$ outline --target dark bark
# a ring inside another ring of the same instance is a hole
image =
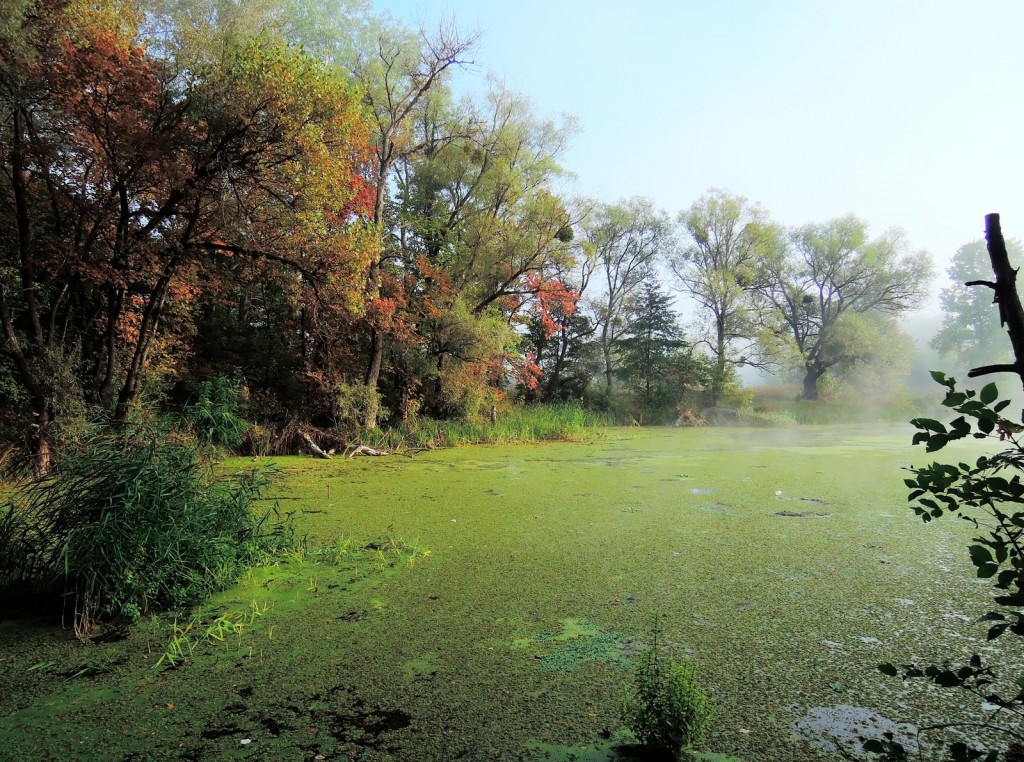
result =
[[[724,389],[726,370],[726,347],[725,326],[722,318],[717,318],[716,323],[716,348],[715,369],[713,373],[710,395],[709,406],[713,407],[717,405]]]
[[[611,347],[608,338],[607,322],[602,330],[602,348],[605,367],[606,389],[610,391],[612,387],[614,370],[611,358]]]
[[[816,400],[819,398],[817,382],[821,374],[812,369],[807,369],[803,382],[803,394],[802,398],[805,400]]]
[[[971,378],[999,372],[1016,372],[1024,385],[1024,310],[1016,287],[1017,269],[1012,268],[1001,229],[999,213],[986,214],[986,237],[991,264],[996,282],[974,281],[965,284],[971,286],[981,285],[994,290],[994,303],[998,305],[1001,325],[1006,328],[1013,348],[1015,360],[1013,364],[991,365],[973,369],[968,373]]]

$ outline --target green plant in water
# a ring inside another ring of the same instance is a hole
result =
[[[186,625],[182,626],[175,619],[172,637],[163,654],[154,666],[154,670],[163,665],[174,668],[190,658],[198,647],[205,642],[214,642],[221,643],[234,634],[240,641],[245,631],[267,612],[269,604],[260,605],[255,599],[248,610],[220,615],[204,626],[202,612],[198,612]]]
[[[638,659],[634,686],[627,688],[622,710],[624,721],[639,743],[652,752],[669,756],[674,759],[686,759],[690,751],[702,742],[710,726],[713,708],[713,703],[698,681],[695,668],[689,661],[678,662],[665,656],[662,651],[660,624],[660,614],[656,614],[651,628],[650,643]]]

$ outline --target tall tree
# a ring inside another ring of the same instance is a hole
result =
[[[884,334],[876,329],[886,321],[870,320],[872,315],[895,317],[917,306],[925,295],[925,288],[931,277],[931,263],[925,252],[909,253],[901,232],[889,231],[875,240],[869,240],[867,224],[851,215],[820,224],[810,224],[796,229],[791,233],[792,251],[788,254],[780,254],[763,263],[763,281],[759,290],[777,320],[775,334],[803,373],[803,397],[809,400],[818,399],[818,381],[830,368],[851,364],[870,355]]]
[[[189,305],[212,272],[211,263],[231,259],[259,259],[301,273],[300,285],[336,284],[337,302],[357,311],[361,307],[360,276],[371,253],[352,224],[365,210],[365,135],[354,94],[348,84],[299,51],[258,41],[243,42],[190,72],[177,71],[139,46],[130,7],[119,2],[89,7],[57,0],[39,0],[0,50],[13,52],[0,60],[0,160],[0,225],[6,233],[0,246],[0,316],[5,342],[34,408],[36,465],[45,472],[49,455],[48,429],[57,411],[54,367],[70,368],[85,399],[109,408],[115,420],[124,420],[164,338],[190,320]]]
[[[677,363],[679,350],[685,347],[678,321],[678,316],[672,308],[672,298],[663,292],[655,279],[649,277],[643,282],[639,293],[631,306],[628,327],[616,342],[616,349],[620,359],[618,373],[625,381],[627,386],[636,391],[643,407],[649,409],[657,405],[664,405],[668,396],[674,391],[670,386],[673,367]]]
[[[641,284],[650,275],[659,257],[668,257],[674,242],[670,219],[665,213],[655,208],[649,199],[634,198],[615,204],[598,204],[581,226],[585,251],[593,259],[600,290],[590,301],[604,362],[605,387],[611,390],[617,363],[615,352],[616,343],[628,328],[626,313],[630,300],[638,294]]]
[[[765,366],[756,339],[758,330],[751,312],[751,295],[759,280],[761,263],[782,248],[784,240],[783,230],[771,222],[763,208],[745,198],[713,188],[688,209],[679,214],[679,222],[690,240],[673,259],[671,265],[682,290],[691,296],[707,317],[708,323],[704,339],[714,363],[714,370],[710,392],[710,401],[713,406],[720,396],[732,368],[739,365]]]
[[[486,325],[499,315],[510,329],[518,323],[535,318],[549,340],[575,309],[575,300],[564,278],[573,261],[573,210],[552,189],[562,171],[558,161],[574,128],[571,122],[560,124],[538,118],[529,100],[508,90],[501,82],[492,79],[484,102],[447,110],[435,98],[415,123],[416,134],[425,148],[419,155],[398,165],[398,192],[394,198],[401,258],[390,265],[390,273],[402,272],[404,289],[414,308],[427,308],[422,317],[413,317],[429,356],[427,365],[437,367],[434,388],[441,382],[440,372],[451,373],[450,362],[462,362],[449,341],[435,340],[435,334],[447,324],[445,312],[452,309]],[[519,363],[524,357],[491,358],[491,363]],[[447,284],[447,294],[441,296],[441,283]]]
[[[354,70],[364,87],[364,100],[371,117],[375,164],[373,175],[376,188],[369,218],[382,232],[389,226],[385,214],[395,166],[422,152],[426,144],[413,130],[418,110],[427,106],[431,92],[440,89],[445,75],[452,67],[469,62],[467,57],[475,44],[475,36],[462,36],[453,25],[444,25],[433,36],[422,29],[418,37],[411,37],[402,27],[392,26],[382,29],[373,48],[365,51],[355,63]],[[396,237],[387,236],[380,256],[371,260],[368,270],[368,295],[373,301],[368,317],[369,339],[368,358],[363,378],[364,385],[375,392],[380,378],[387,330],[387,318],[390,314],[384,267],[390,259],[398,255]],[[376,428],[378,411],[377,404],[371,404],[366,411],[364,427]]]
[[[1012,357],[1004,339],[1004,329],[1000,326],[998,313],[992,309],[992,295],[983,289],[964,289],[963,283],[985,279],[991,268],[985,241],[980,240],[963,245],[954,256],[947,272],[954,285],[943,289],[940,295],[941,304],[945,313],[941,326],[931,341],[931,346],[945,356],[952,356],[967,369],[994,362],[1008,362]],[[1019,242],[1008,239],[1006,246],[1009,256],[1019,264],[1024,259],[1024,250]]]

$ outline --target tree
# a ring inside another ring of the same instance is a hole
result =
[[[590,284],[594,270],[593,258],[583,256],[569,268],[555,267],[554,279],[568,287],[572,295],[571,303],[563,299],[549,300],[543,311],[535,310],[526,324],[526,335],[534,361],[542,374],[541,381],[536,390],[527,391],[527,397],[546,401],[555,400],[562,401],[583,399],[600,366],[599,350],[593,339],[597,327],[592,319],[579,308]]]
[[[316,300],[318,287],[330,291],[333,303],[358,312],[362,307],[361,277],[372,250],[355,223],[365,211],[365,131],[349,84],[298,50],[254,40],[243,41],[188,72],[152,56],[138,42],[131,8],[118,2],[92,7],[40,0],[0,49],[12,52],[0,62],[0,157],[4,171],[0,177],[0,317],[5,343],[34,409],[36,467],[48,469],[50,425],[59,411],[60,392],[52,380],[71,376],[79,396],[108,410],[114,421],[124,421],[156,359],[190,330],[192,305],[224,261],[257,260],[285,269],[294,298]]]
[[[592,258],[602,287],[600,294],[590,300],[603,357],[606,388],[611,389],[616,368],[615,345],[628,326],[625,317],[629,300],[636,295],[641,284],[651,272],[657,257],[668,255],[673,244],[671,225],[665,213],[655,209],[651,200],[635,198],[612,205],[598,204],[581,226],[586,254]]]
[[[562,171],[558,161],[574,128],[571,122],[559,124],[537,117],[530,101],[492,78],[484,102],[453,109],[435,97],[412,126],[423,151],[396,166],[397,192],[393,200],[398,257],[389,264],[389,274],[402,277],[413,320],[428,355],[425,367],[435,367],[433,396],[437,398],[442,375],[455,373],[450,363],[467,362],[445,337],[448,310],[465,311],[484,327],[498,317],[506,322],[509,342],[487,344],[508,354],[489,358],[477,357],[471,362],[525,367],[513,328],[536,319],[546,341],[552,339],[575,311],[576,298],[564,279],[574,260],[572,210],[552,189]]]
[[[947,273],[955,285],[942,290],[940,296],[942,306],[945,313],[941,326],[930,342],[931,346],[945,356],[954,358],[966,368],[992,361],[1007,361],[1010,356],[997,315],[992,309],[992,298],[985,290],[963,288],[963,283],[980,279],[990,270],[988,255],[984,241],[975,241],[961,247],[954,256]],[[1009,254],[1019,263],[1024,258],[1024,251],[1018,241],[1006,241]]]
[[[852,215],[824,223],[806,225],[791,232],[792,251],[778,253],[762,262],[762,282],[758,289],[775,321],[772,333],[777,342],[774,355],[787,354],[791,363],[803,369],[803,399],[818,399],[818,381],[830,368],[848,366],[871,355],[886,324],[871,315],[897,316],[919,305],[932,270],[926,253],[909,254],[900,231],[889,231],[871,242],[866,224]]]
[[[372,51],[367,49],[355,63],[354,70],[364,87],[364,102],[372,118],[375,165],[373,174],[375,186],[370,220],[383,232],[389,222],[385,218],[386,203],[392,180],[392,171],[398,162],[408,160],[423,150],[425,144],[418,139],[413,129],[418,110],[428,104],[430,92],[440,88],[445,74],[451,67],[468,63],[467,56],[475,44],[475,36],[463,37],[452,25],[441,27],[435,35],[430,35],[423,29],[414,41],[403,28],[393,26],[382,28]],[[395,237],[386,238],[381,254],[370,261],[367,273],[368,295],[372,301],[368,319],[369,338],[368,357],[363,382],[372,392],[376,391],[381,372],[389,308],[384,266],[395,253]],[[371,429],[377,427],[377,405],[370,405],[366,412],[364,426]]]
[[[672,298],[663,292],[655,279],[648,277],[642,284],[641,291],[630,308],[629,327],[616,342],[616,349],[620,359],[619,375],[623,378],[628,386],[637,392],[643,407],[647,409],[665,405],[667,398],[674,390],[669,386],[672,367],[678,359],[678,351],[687,345],[681,337],[677,314],[672,310]]]
[[[672,259],[671,266],[683,291],[691,296],[707,315],[709,323],[704,342],[710,351],[714,368],[709,401],[713,406],[722,393],[731,368],[741,365],[764,366],[756,339],[758,331],[751,314],[751,294],[757,285],[763,261],[783,249],[783,236],[780,228],[771,222],[766,212],[756,204],[718,189],[712,189],[680,214],[678,220],[689,237],[689,243]]]

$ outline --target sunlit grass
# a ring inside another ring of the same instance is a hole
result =
[[[612,424],[608,417],[577,405],[553,405],[515,406],[500,413],[494,423],[487,419],[468,421],[444,421],[427,418],[417,418],[404,425],[387,431],[362,433],[362,442],[371,446],[394,450],[404,446],[415,449],[429,449],[437,447],[456,447],[474,444],[498,444],[503,445],[557,441],[584,442],[600,437],[600,429]]]

